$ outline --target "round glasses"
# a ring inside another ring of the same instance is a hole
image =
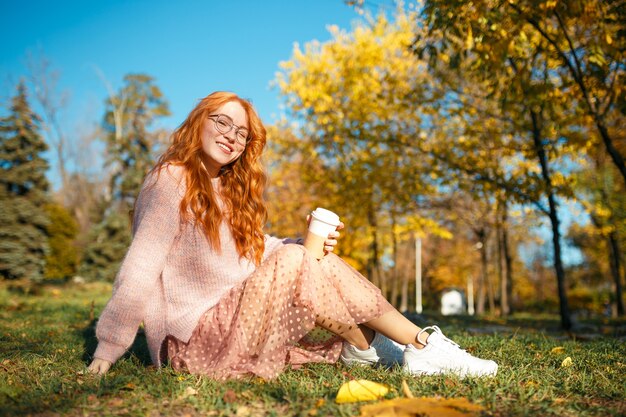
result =
[[[233,121],[230,117],[224,114],[216,114],[207,116],[214,121],[216,129],[222,134],[226,134],[230,132],[234,127],[235,133],[236,141],[241,145],[245,146],[249,140],[249,131],[247,128],[236,126]]]

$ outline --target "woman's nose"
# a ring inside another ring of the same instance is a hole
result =
[[[230,131],[223,135],[230,143],[235,142],[236,138],[236,134],[235,129],[231,129]]]

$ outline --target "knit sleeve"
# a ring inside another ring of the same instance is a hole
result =
[[[147,178],[138,197],[135,211],[132,242],[122,263],[113,286],[113,294],[99,318],[96,330],[98,345],[94,356],[115,363],[132,344],[139,326],[144,317],[147,302],[164,268],[169,251],[180,229],[180,221],[179,206],[183,192],[178,177],[182,176],[176,168],[169,167],[161,170],[160,175],[155,174]]]
[[[296,239],[290,238],[279,238],[266,234],[265,237],[265,249],[263,259],[267,259],[272,253],[282,246],[286,244],[302,244],[304,239],[300,238]]]

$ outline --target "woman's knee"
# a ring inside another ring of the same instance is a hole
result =
[[[276,253],[278,257],[294,261],[300,263],[305,254],[306,249],[302,246],[297,244],[293,244],[289,243],[291,244],[286,244],[277,249]]]

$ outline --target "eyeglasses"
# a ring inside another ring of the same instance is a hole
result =
[[[226,134],[230,132],[234,127],[235,130],[235,135],[237,142],[241,145],[245,146],[249,140],[249,131],[247,128],[236,126],[233,121],[230,117],[224,114],[217,114],[213,115],[209,115],[208,118],[212,119],[215,123],[216,130],[222,134]]]

